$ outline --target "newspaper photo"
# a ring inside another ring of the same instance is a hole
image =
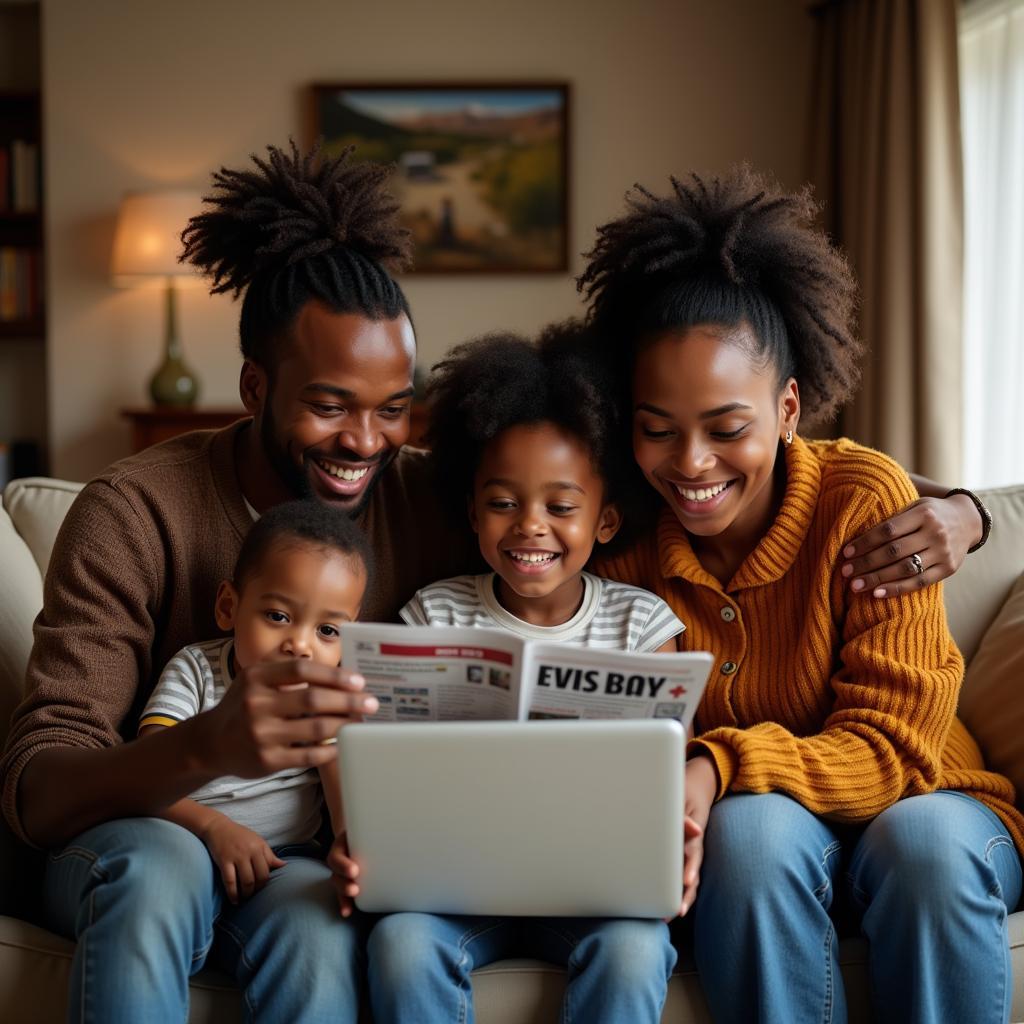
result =
[[[672,718],[689,727],[714,660],[708,652],[642,653],[526,641],[502,630],[358,623],[342,624],[342,666],[364,675],[368,691],[378,698],[380,710],[366,721],[417,721]]]

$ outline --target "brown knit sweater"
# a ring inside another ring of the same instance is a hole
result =
[[[906,474],[886,456],[848,441],[807,443],[798,438],[786,451],[787,486],[780,511],[766,534],[726,587],[703,569],[672,510],[664,509],[656,530],[619,557],[602,560],[598,572],[650,589],[663,598],[688,627],[680,642],[690,649],[713,651],[717,661],[697,715],[699,737],[694,745],[714,758],[721,784],[719,793],[784,791],[815,813],[843,822],[865,822],[900,798],[944,788],[963,791],[981,800],[1002,818],[1020,851],[1024,852],[1024,816],[1014,806],[1014,788],[1005,777],[985,771],[979,749],[954,714],[964,665],[948,631],[940,585],[887,601],[852,593],[839,573],[843,544],[868,527],[900,510],[917,496]]]
[[[223,430],[191,433],[117,463],[87,485],[73,504],[56,539],[44,587],[44,607],[36,621],[24,701],[15,711],[0,768],[3,814],[19,837],[26,839],[17,814],[17,790],[23,766],[42,748],[59,745],[99,748],[135,735],[137,717],[166,662],[184,645],[220,636],[213,613],[217,585],[230,576],[243,538],[252,523],[239,486],[234,465],[234,438],[251,424],[249,420]],[[375,552],[375,570],[362,608],[365,620],[397,620],[398,609],[417,589],[433,581],[471,570],[476,564],[471,534],[446,524],[436,497],[425,453],[405,448],[382,474],[360,519]]]

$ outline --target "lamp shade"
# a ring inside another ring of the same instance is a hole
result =
[[[179,263],[178,258],[182,250],[181,234],[191,217],[200,212],[202,200],[200,192],[180,190],[128,193],[122,200],[117,221],[111,271],[115,283],[127,285],[144,278],[193,275],[193,268]]]

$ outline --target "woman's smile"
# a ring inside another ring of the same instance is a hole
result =
[[[682,512],[688,515],[706,516],[716,513],[729,497],[732,489],[738,478],[713,483],[685,484],[669,479],[665,479],[667,493]]]

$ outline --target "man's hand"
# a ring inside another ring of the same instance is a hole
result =
[[[845,561],[841,571],[854,592],[869,592],[876,598],[893,597],[943,580],[958,570],[969,548],[981,539],[984,524],[977,509],[968,497],[959,494],[946,498],[922,497],[901,512],[853,539],[843,550]],[[918,572],[914,555],[919,557],[923,571]]]
[[[240,672],[217,707],[196,717],[196,723],[202,722],[201,755],[204,764],[216,774],[255,778],[292,767],[318,767],[336,756],[336,748],[322,741],[335,736],[339,728],[377,710],[378,700],[365,693],[364,677],[346,670],[297,659],[291,661],[257,664]]]
[[[284,866],[285,862],[276,856],[265,840],[259,835],[222,814],[217,814],[205,827],[200,837],[208,849],[221,874],[228,899],[233,905],[248,898],[266,884],[272,870]]]
[[[332,882],[335,887],[340,915],[344,918],[350,917],[354,910],[354,897],[359,894],[359,887],[355,880],[359,873],[359,867],[349,854],[346,832],[340,832],[335,838],[325,861],[332,872]]]
[[[700,755],[687,761],[685,789],[684,857],[683,893],[679,916],[685,916],[695,900],[699,883],[704,846],[704,835],[718,786],[717,770],[709,756]]]

